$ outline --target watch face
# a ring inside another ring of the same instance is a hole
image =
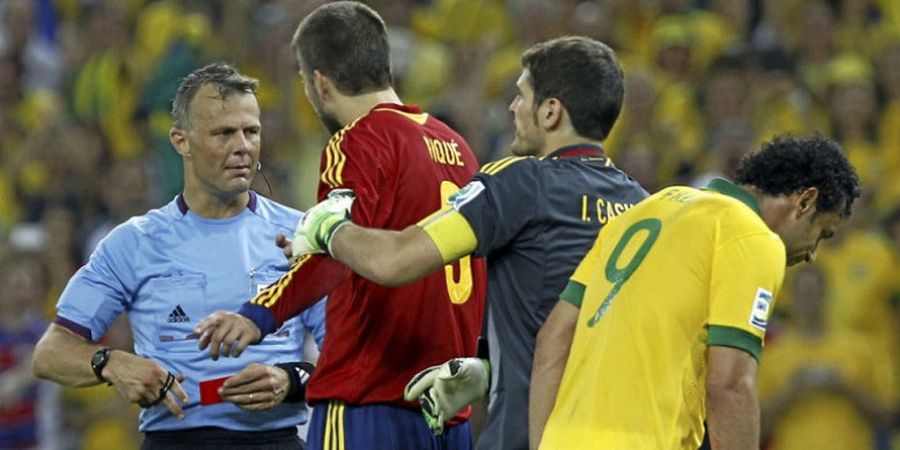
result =
[[[103,377],[101,373],[108,361],[110,350],[106,348],[102,348],[104,349],[99,350],[92,355],[90,362],[91,368],[95,375],[100,381],[107,382],[107,384],[111,385],[111,383]]]
[[[97,366],[101,364],[106,360],[107,356],[107,352],[103,350],[99,350],[93,354],[91,358],[91,362],[92,366]]]

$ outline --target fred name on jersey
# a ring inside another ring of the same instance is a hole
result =
[[[466,166],[462,160],[462,156],[458,148],[458,143],[452,140],[448,141],[437,139],[433,139],[426,136],[423,136],[430,157],[436,162],[447,165],[460,166]]]
[[[623,213],[635,205],[632,203],[623,203],[615,202],[599,197],[593,198],[587,195],[581,195],[581,220],[584,222],[591,222],[595,220],[601,224],[606,224],[608,220]]]

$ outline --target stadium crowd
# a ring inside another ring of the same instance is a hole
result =
[[[839,448],[891,448],[900,403],[900,126],[900,2],[893,0],[502,0],[381,0],[365,2],[380,12],[389,28],[395,86],[404,99],[434,113],[463,134],[483,164],[508,155],[513,129],[507,108],[521,67],[519,57],[531,44],[566,34],[586,35],[607,43],[620,56],[626,75],[625,108],[605,147],[607,155],[651,193],[674,184],[702,186],[713,176],[733,177],[738,159],[776,134],[820,132],[839,141],[861,177],[865,192],[846,228],[820,250],[815,267],[789,270],[759,369],[764,438],[771,449],[824,448],[809,442],[856,442]],[[137,448],[140,442],[134,410],[110,388],[66,389],[34,379],[29,368],[31,349],[49,322],[64,284],[114,225],[174,198],[183,189],[181,159],[168,142],[172,94],[185,74],[209,62],[225,60],[260,81],[265,180],[257,179],[256,191],[300,210],[314,204],[319,152],[328,137],[305,96],[290,47],[291,35],[302,17],[323,2],[299,0],[3,0],[0,4],[0,324],[0,448]],[[118,323],[103,340],[109,348],[132,348],[127,323]]]

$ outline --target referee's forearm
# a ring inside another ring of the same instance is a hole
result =
[[[101,383],[91,370],[90,361],[91,357],[101,346],[87,341],[65,328],[54,323],[48,329],[40,340],[35,348],[32,361],[32,372],[39,378],[50,380],[65,386],[78,387],[95,385]]]

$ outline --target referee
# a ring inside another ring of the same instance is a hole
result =
[[[303,388],[312,368],[308,363],[295,362],[308,329],[320,345],[324,335],[324,301],[304,312],[238,358],[210,360],[199,349],[193,327],[212,310],[235,307],[283,274],[289,264],[274,242],[278,234],[290,232],[302,213],[260,196],[249,189],[260,164],[260,111],[255,93],[257,81],[224,64],[212,64],[185,76],[174,98],[170,141],[184,160],[184,191],[165,206],[120,224],[99,245],[87,264],[72,277],[57,304],[57,316],[34,350],[33,369],[36,375],[70,387],[110,383],[123,397],[142,406],[139,429],[145,433],[143,449],[218,448],[303,449],[295,426],[307,420]],[[108,349],[97,343],[121,313],[126,313],[133,331],[135,353]]]

